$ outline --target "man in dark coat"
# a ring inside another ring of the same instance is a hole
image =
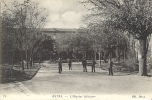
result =
[[[84,58],[82,62],[83,68],[83,72],[87,72],[87,62]]]
[[[110,58],[109,65],[110,65],[109,68],[109,75],[112,75],[113,77],[113,68],[112,70],[113,64],[113,62]]]
[[[58,65],[59,73],[63,72],[62,71],[62,62],[60,57],[58,60]]]
[[[94,59],[92,59],[92,72],[95,72],[95,65],[96,63]]]
[[[72,62],[70,58],[68,60],[69,70],[72,70]]]

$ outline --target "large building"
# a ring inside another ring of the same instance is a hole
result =
[[[56,53],[58,53],[58,57],[59,55],[66,56],[65,59],[68,55],[69,51],[67,49],[69,44],[64,42],[71,37],[71,38],[75,36],[78,32],[77,29],[71,28],[45,28],[41,30],[43,36],[44,35],[51,37],[54,41],[54,52],[56,52],[54,55],[56,55]]]
[[[66,45],[67,44],[63,44],[64,40],[68,39],[68,38],[73,36],[77,33],[77,29],[71,28],[72,29],[68,28],[70,29],[62,28],[46,28],[42,29],[42,34],[45,35],[49,36],[54,39],[57,44],[59,51],[63,50],[62,51],[65,49]]]
[[[84,29],[80,29],[70,28],[66,29],[68,28],[45,28],[43,29],[42,30],[42,34],[45,35],[49,36],[54,39],[56,43],[57,49],[56,49],[59,54],[59,52],[63,52],[63,51],[67,53],[70,51],[75,51],[79,48],[73,47],[75,48],[71,48],[67,47],[70,45],[68,43],[64,43],[67,39],[75,37],[76,34],[77,36],[77,33],[82,33],[82,34],[87,32],[87,28],[86,30]],[[95,58],[99,59],[99,55],[100,54],[96,53]],[[81,56],[86,57],[86,55],[83,55]],[[91,55],[92,54],[87,54],[87,55]]]

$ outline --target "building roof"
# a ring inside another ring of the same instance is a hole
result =
[[[70,32],[76,32],[78,30],[74,28],[42,28],[44,29],[40,29],[44,32],[67,32],[65,33]]]

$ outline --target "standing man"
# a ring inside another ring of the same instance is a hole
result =
[[[96,63],[93,57],[92,62],[92,72],[95,72],[95,65]]]
[[[110,58],[109,62],[109,66],[110,64],[109,69],[109,75],[112,75],[113,77],[113,69],[112,71],[113,63],[113,62]]]
[[[82,62],[83,68],[83,72],[87,72],[87,62],[84,58]]]
[[[62,62],[60,57],[58,60],[58,65],[59,75],[62,71]]]
[[[72,70],[72,62],[70,58],[68,60],[69,70]]]

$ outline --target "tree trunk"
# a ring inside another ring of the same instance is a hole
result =
[[[136,53],[136,64],[138,61],[138,50]]]
[[[34,53],[32,51],[32,58],[31,56],[32,63],[32,67],[34,64]]]
[[[96,52],[94,53],[95,59],[96,61]]]
[[[91,58],[94,58],[94,51],[92,49]]]
[[[120,61],[120,56],[119,47],[117,47],[116,52],[116,57],[118,61],[119,63]]]
[[[124,50],[123,53],[124,55],[123,56],[125,62],[126,59],[126,46],[124,46]]]
[[[39,53],[39,64],[41,64],[41,59],[40,61],[41,57]]]
[[[140,41],[140,45],[139,56],[139,75],[144,76],[148,75],[147,74],[147,52],[148,48],[146,47],[147,43],[147,38],[144,38],[144,39]]]
[[[22,51],[20,51],[21,55],[21,65],[23,72],[24,70],[24,60],[23,62],[24,58],[23,60],[23,55]]]
[[[118,52],[117,47],[115,51],[116,57],[117,61],[118,59]]]
[[[118,61],[119,63],[121,58],[120,55],[120,50],[118,50]]]
[[[11,64],[14,65],[14,51],[13,49],[12,58]]]
[[[31,52],[30,62],[30,66],[31,66],[35,65],[33,63],[33,58],[34,54],[33,53],[33,49]]]
[[[13,50],[12,58],[12,62],[11,71],[11,80],[13,76],[12,68],[13,70],[14,62],[14,51],[16,50]]]
[[[28,49],[26,52],[26,60],[27,66],[26,64],[27,68],[28,70],[28,61],[29,63],[28,58]]]
[[[32,59],[31,57],[32,63],[32,67],[34,64],[34,57],[33,56],[35,55],[32,55]]]
[[[83,50],[83,58],[85,58],[85,52]]]
[[[98,54],[99,54],[99,62],[101,58],[100,54],[101,56],[100,50]],[[100,64],[98,65],[101,65],[101,61]]]
[[[30,57],[30,68],[32,65],[32,57]]]

